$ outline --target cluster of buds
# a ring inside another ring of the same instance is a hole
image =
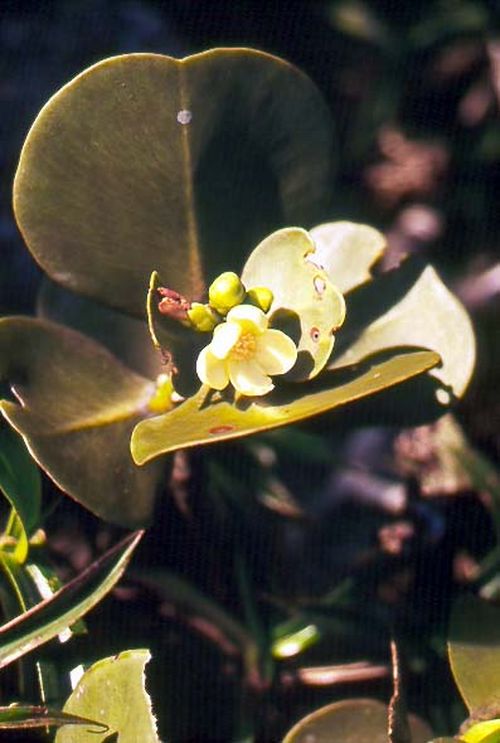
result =
[[[227,271],[219,275],[208,288],[208,303],[191,302],[174,290],[162,287],[158,288],[161,299],[158,306],[160,313],[166,315],[199,332],[212,332],[218,324],[224,321],[229,311],[238,305],[243,304],[253,305],[266,314],[269,310],[273,301],[273,294],[271,290],[265,287],[253,287],[247,290],[235,272]]]
[[[273,292],[265,287],[253,287],[247,290],[238,276],[233,272],[224,272],[216,278],[209,288],[207,303],[191,302],[172,290],[163,288],[158,289],[161,299],[158,309],[161,313],[181,322],[186,326],[203,333],[213,333],[210,343],[201,350],[196,361],[196,372],[201,382],[214,390],[223,390],[230,384],[238,394],[249,396],[263,396],[275,388],[271,376],[286,374],[293,366],[297,358],[297,349],[293,341],[280,330],[269,328],[269,319],[267,315],[273,302]]]

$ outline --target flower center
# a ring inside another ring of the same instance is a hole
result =
[[[251,332],[247,332],[242,334],[230,352],[230,357],[234,360],[240,361],[243,360],[248,360],[254,356],[256,348],[256,340],[255,335]]]

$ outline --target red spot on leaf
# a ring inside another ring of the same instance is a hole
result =
[[[228,425],[222,425],[214,427],[210,429],[209,428],[209,433],[214,435],[226,433],[236,429],[236,427],[232,425],[226,424]]]

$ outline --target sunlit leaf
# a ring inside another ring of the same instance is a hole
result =
[[[479,722],[469,727],[465,733],[461,733],[461,740],[465,743],[500,743],[500,719],[495,719],[486,721]]]
[[[354,337],[345,338],[342,352],[334,353],[329,368],[337,368],[357,362],[369,354],[382,350],[407,345],[428,348],[437,352],[442,357],[442,364],[431,372],[438,380],[456,396],[462,395],[471,377],[475,362],[475,340],[470,318],[458,299],[447,289],[433,268],[429,266],[422,271],[414,284],[406,289],[405,282],[411,277],[412,265],[405,272],[394,271],[373,282],[366,288],[359,288],[356,298],[349,296],[347,300],[347,320],[342,336],[353,333]],[[368,323],[360,322],[359,314],[366,313]],[[450,394],[439,400],[448,403]],[[391,301],[399,294],[397,302]],[[378,306],[380,314],[376,314]]]
[[[385,361],[366,363],[364,368],[356,368],[348,371],[347,378],[335,373],[321,375],[316,382],[301,386],[292,383],[284,389],[274,391],[261,401],[251,400],[240,406],[221,400],[216,402],[211,401],[208,389],[204,388],[169,413],[142,421],[135,427],[131,441],[132,454],[137,464],[143,464],[157,455],[181,448],[239,437],[289,424],[329,410],[380,391],[428,370],[440,362],[436,353],[415,351],[411,353],[397,354]]]
[[[6,707],[0,707],[0,729],[6,730],[40,728],[61,726],[67,724],[84,726],[87,733],[106,732],[107,726],[89,719],[79,716],[70,714],[43,706],[27,706],[15,704]]]
[[[483,716],[486,711],[490,712],[489,717],[498,717],[500,712],[500,608],[471,596],[465,596],[458,599],[453,607],[450,622],[448,651],[453,676],[461,694],[471,713],[477,716],[479,711]]]
[[[121,577],[143,532],[137,532],[126,537],[92,564],[51,598],[45,600],[15,619],[0,627],[0,667],[3,667],[55,637],[93,608],[114,586]]]
[[[83,675],[64,707],[64,713],[97,719],[112,731],[117,732],[120,743],[159,743],[156,728],[156,724],[151,707],[151,702],[145,687],[145,667],[150,658],[149,650],[136,649],[123,652],[118,655],[101,660],[92,665]],[[82,728],[68,725],[58,731],[54,743],[89,743],[89,731]],[[108,733],[93,732],[92,739],[96,743],[104,743]]]
[[[314,258],[325,270],[333,284],[344,294],[371,279],[371,268],[381,257],[386,247],[386,238],[371,226],[344,221],[319,225],[310,230],[310,235],[314,242],[316,247]]]
[[[314,242],[305,230],[298,228],[285,228],[266,237],[251,253],[243,269],[242,280],[247,289],[257,286],[265,286],[273,292],[274,298],[269,312],[270,324],[287,332],[297,345],[299,353],[297,362],[288,377],[296,379],[307,379],[315,377],[324,367],[331,353],[334,343],[334,331],[343,324],[345,313],[345,303],[337,288],[332,284],[324,270],[314,263],[316,257]]]
[[[156,388],[152,382],[130,371],[101,346],[82,335],[56,324],[28,318],[7,318],[0,321],[0,376],[9,380],[21,405],[6,400],[0,403],[1,411],[14,428],[22,434],[33,456],[62,489],[102,518],[130,527],[146,524],[151,515],[157,483],[162,473],[162,466],[157,464],[142,471],[134,466],[129,453],[129,437],[134,426],[148,410],[148,401]]]
[[[156,269],[169,286],[195,299],[221,270],[239,269],[247,252],[266,234],[287,224],[310,225],[326,215],[332,183],[332,137],[329,111],[317,89],[302,72],[278,58],[248,49],[216,49],[179,60],[156,54],[133,54],[106,59],[85,71],[61,89],[42,110],[31,129],[22,152],[14,188],[15,214],[28,246],[44,270],[59,283],[143,318],[144,298],[151,270]]]
[[[387,743],[388,738],[387,727],[387,707],[381,702],[368,699],[356,699],[337,702],[317,710],[308,715],[295,725],[284,738],[283,743],[336,743]],[[429,727],[421,720],[413,715],[409,715],[409,721],[412,738],[412,743],[427,743],[432,735]]]

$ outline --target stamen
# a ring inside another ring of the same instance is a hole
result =
[[[230,352],[230,357],[235,360],[241,361],[242,360],[248,360],[255,355],[256,345],[256,339],[254,334],[250,332],[242,334]]]

